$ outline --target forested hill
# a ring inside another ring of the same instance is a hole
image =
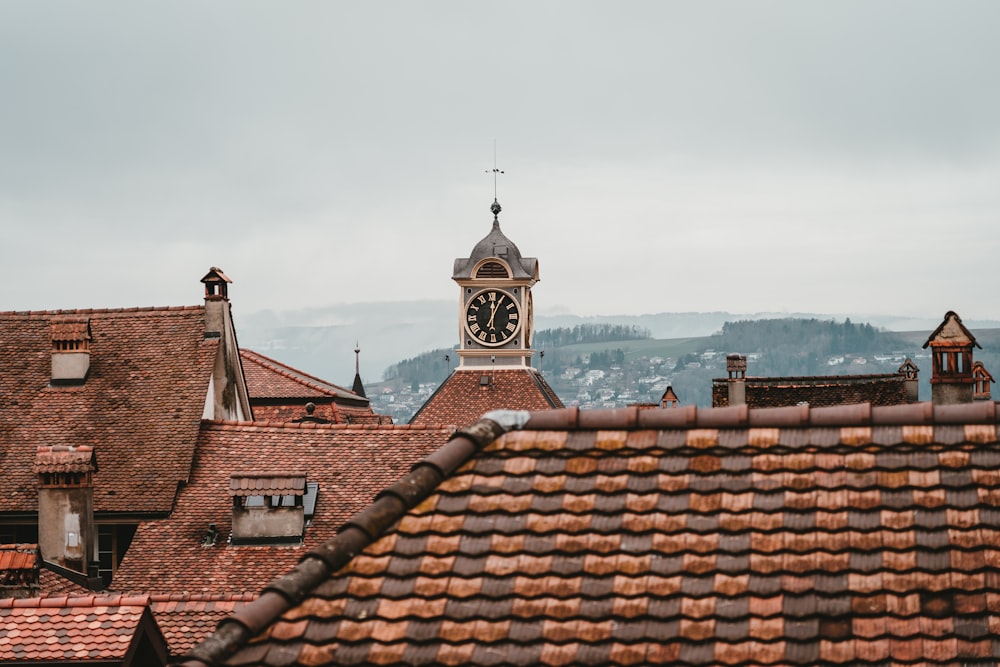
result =
[[[532,347],[536,349],[554,349],[569,346],[649,339],[651,335],[649,330],[641,327],[607,323],[582,324],[571,327],[560,327],[535,332]],[[384,381],[398,380],[407,385],[439,381],[457,364],[457,356],[453,349],[436,349],[399,362],[389,367],[384,374]]]
[[[903,349],[909,345],[901,335],[879,330],[867,323],[853,324],[848,317],[842,324],[833,320],[803,319],[780,319],[728,322],[724,324],[720,333],[706,339],[706,346],[730,352],[757,353],[765,356],[777,366],[798,371],[794,374],[814,374],[820,371],[817,361],[824,366],[828,357],[847,354],[867,355]],[[790,374],[776,368],[766,371],[760,369],[754,374]],[[788,357],[788,364],[780,361],[782,356]]]
[[[596,343],[614,341],[642,340],[651,338],[651,333],[647,328],[607,323],[609,324],[583,324],[570,327],[561,327],[543,330],[535,333],[532,347],[538,349],[545,349],[562,347],[570,345]]]
[[[785,376],[893,373],[908,356],[920,367],[921,397],[929,397],[930,362],[921,346],[932,330],[898,333],[881,330],[869,324],[811,318],[784,318],[778,319],[726,321],[714,335],[704,337],[655,339],[642,327],[606,324],[563,327],[537,331],[532,346],[536,351],[533,362],[567,405],[577,404],[583,408],[619,407],[639,402],[656,402],[668,384],[672,386],[684,404],[710,405],[712,378],[726,377],[725,358],[729,352],[748,355],[748,376]],[[401,422],[406,420],[459,363],[454,349],[437,349],[390,366],[383,383],[374,384],[369,396],[378,396],[376,409],[390,412]],[[994,329],[975,330],[983,349],[976,351],[975,359],[984,361],[988,369],[1000,369],[1000,334]]]

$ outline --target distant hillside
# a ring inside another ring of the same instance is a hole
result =
[[[431,301],[354,303],[291,311],[264,311],[242,315],[234,303],[234,316],[241,346],[252,349],[335,383],[349,386],[353,380],[355,342],[360,345],[362,378],[368,384],[380,381],[391,365],[429,350],[450,350],[457,344],[459,334],[456,302],[444,300]],[[706,313],[659,313],[634,316],[607,316],[593,317],[536,314],[535,330],[570,328],[586,324],[611,324],[648,330],[653,339],[668,340],[703,337],[719,332],[726,321],[789,318],[791,314],[710,312]],[[941,319],[918,319],[890,316],[851,316],[850,320],[868,322],[874,327],[894,330],[931,332]],[[1000,327],[1000,322],[985,323],[965,320],[970,329]],[[801,319],[834,320],[829,314],[797,314]],[[536,349],[547,349],[536,344]]]
[[[895,372],[906,358],[912,359],[921,370],[921,397],[930,398],[931,359],[921,347],[931,330],[909,333],[882,332],[870,324],[831,320],[787,318],[755,321],[745,320],[724,323],[716,334],[710,336],[666,339],[637,337],[621,340],[589,340],[550,347],[535,356],[535,363],[565,403],[585,407],[622,407],[636,402],[656,402],[668,384],[673,386],[683,404],[711,405],[711,379],[726,376],[725,356],[732,351],[748,355],[748,375],[766,376],[845,375]],[[405,421],[458,363],[452,348],[442,348],[415,356],[389,368],[390,381],[369,385],[369,395],[377,402],[376,409],[393,414],[398,421]],[[1000,328],[975,331],[983,350],[976,350],[976,357],[989,368],[1000,372]],[[541,331],[538,338],[550,338],[549,332]],[[566,328],[556,339],[565,340]]]

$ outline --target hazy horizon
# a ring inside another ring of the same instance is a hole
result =
[[[172,2],[157,3],[10,0],[0,4],[0,223],[0,310],[191,304],[200,302],[199,278],[214,265],[234,279],[232,295],[241,312],[300,309],[330,303],[455,298],[450,268],[490,231],[496,157],[501,227],[527,257],[538,257],[542,282],[535,289],[538,313],[747,312],[889,312],[934,317],[950,309],[972,318],[1000,319],[1000,302],[989,299],[1000,244],[1000,39],[1000,4],[983,0],[847,0],[835,3],[770,2],[566,1],[485,4],[456,1],[355,3]]]

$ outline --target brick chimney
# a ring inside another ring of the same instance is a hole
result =
[[[51,383],[56,384],[83,384],[89,372],[91,356],[90,345],[92,339],[89,319],[74,317],[64,318],[56,317],[50,321],[51,355]]]
[[[747,360],[745,355],[733,353],[727,355],[726,360],[728,379],[727,383],[728,389],[728,405],[731,406],[741,405],[746,403],[746,394],[745,381],[747,366]]]
[[[37,446],[33,470],[38,476],[38,493],[39,549],[42,558],[46,561],[74,571],[86,574],[91,563],[96,561],[96,532],[94,519],[93,486],[92,474],[97,471],[96,455],[92,446]]]
[[[923,348],[931,347],[932,357],[932,375],[931,382],[933,404],[953,404],[970,403],[973,399],[973,347],[980,347],[971,333],[962,323],[958,315],[950,310],[945,316],[943,321],[924,343]]]

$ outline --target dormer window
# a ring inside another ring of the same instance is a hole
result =
[[[89,319],[68,318],[52,320],[50,327],[51,353],[51,379],[54,384],[79,384],[84,382],[90,369],[91,350],[90,346],[92,338]]]
[[[306,524],[306,506],[309,505],[309,519],[314,511],[317,485],[308,483],[304,473],[238,473],[230,476],[230,492],[233,507],[232,528],[232,544],[296,544],[301,542]]]

